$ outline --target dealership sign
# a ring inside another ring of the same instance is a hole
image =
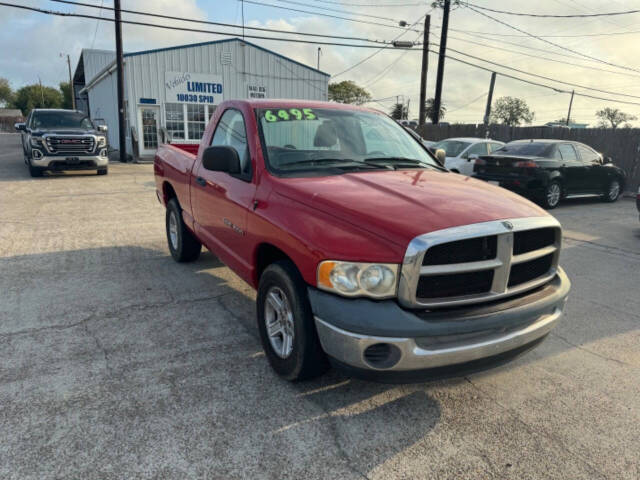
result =
[[[247,98],[251,99],[266,98],[266,87],[259,85],[249,85],[251,84],[247,85]]]
[[[165,72],[165,100],[170,103],[174,102],[187,103],[210,104],[217,105],[223,101],[223,91],[222,78],[216,75],[201,73],[177,72]]]

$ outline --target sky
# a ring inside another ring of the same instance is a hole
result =
[[[499,72],[493,97],[514,96],[524,99],[535,114],[534,126],[566,116],[571,95],[500,76],[502,72],[561,89],[613,99],[611,102],[575,96],[571,115],[572,121],[596,125],[596,110],[609,106],[640,117],[640,14],[584,18],[537,18],[513,16],[483,11],[488,15],[507,24],[503,25],[474,11],[464,4],[452,10],[449,23],[448,54]],[[240,25],[257,26],[282,30],[362,37],[367,39],[422,41],[423,15],[430,13],[431,43],[439,44],[442,10],[431,6],[431,0],[257,0],[257,4],[232,0],[121,0],[122,8]],[[66,55],[70,55],[74,70],[82,48],[115,49],[113,22],[53,16],[0,6],[0,77],[8,78],[14,89],[42,80],[43,84],[55,86],[68,78]],[[331,81],[352,80],[367,89],[376,101],[369,105],[389,112],[397,97],[410,105],[410,118],[418,117],[421,47],[408,51],[387,48],[383,50],[321,45],[320,69],[332,75]],[[445,120],[451,122],[482,123],[491,73],[447,59],[445,66],[442,98],[447,110]],[[639,0],[552,0],[524,1],[471,0],[472,5],[510,11],[541,14],[570,15],[622,11],[640,8]],[[226,38],[220,35],[177,31],[130,25],[123,25],[124,50],[128,52]],[[314,67],[317,61],[317,45],[254,39],[247,40]],[[47,0],[7,0],[13,3],[57,11],[112,17],[112,11],[60,4]],[[233,33],[241,37],[241,29],[201,25],[173,20],[145,19],[124,13],[122,18]],[[426,97],[434,96],[438,55],[430,54]],[[285,9],[305,10],[370,22],[363,23]],[[94,5],[113,6],[113,0],[83,0]],[[550,78],[546,80],[514,71],[510,67]],[[511,27],[543,37],[544,41],[529,37]],[[376,52],[374,56],[347,72],[340,73]],[[408,28],[398,27],[399,20],[415,26]],[[255,31],[259,35],[278,35]],[[588,88],[613,92],[602,93]]]

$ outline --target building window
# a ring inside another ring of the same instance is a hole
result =
[[[200,140],[204,133],[206,125],[205,114],[205,105],[191,104],[187,104],[187,124],[188,140]]]
[[[208,111],[208,120],[210,121],[216,109],[216,106],[214,105],[207,105]]]
[[[166,127],[171,139],[185,139],[184,109],[182,104],[172,103],[165,104]]]

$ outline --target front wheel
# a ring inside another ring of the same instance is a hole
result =
[[[614,179],[608,185],[603,196],[604,202],[615,202],[619,197],[621,190],[621,186],[619,181]]]
[[[97,170],[97,175],[107,175],[108,173],[108,167],[106,167]]]
[[[273,369],[286,380],[295,381],[312,378],[320,375],[328,369],[328,361],[322,349],[317,335],[304,281],[295,266],[288,260],[276,262],[268,266],[261,276],[257,294],[257,320],[262,346]]]
[[[545,192],[542,202],[543,207],[547,209],[553,209],[557,207],[560,201],[562,193],[562,189],[560,183],[556,181],[551,181],[548,185]]]
[[[188,262],[196,260],[199,256],[201,249],[201,245],[198,241],[188,229],[182,220],[181,209],[176,199],[174,198],[167,203],[166,218],[166,231],[169,249],[174,260],[178,262]]]
[[[41,177],[43,174],[43,169],[38,167],[36,167],[32,166],[29,162],[28,166],[29,172],[31,177]]]

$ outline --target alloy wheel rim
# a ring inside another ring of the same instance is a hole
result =
[[[267,292],[265,299],[264,318],[267,334],[270,343],[273,350],[280,358],[285,359],[289,357],[293,349],[294,331],[294,324],[293,313],[288,298],[281,288],[273,286]]]
[[[610,186],[609,191],[609,199],[613,200],[614,199],[619,195],[620,187],[619,183],[617,181],[613,181]]]
[[[178,245],[178,235],[177,220],[175,212],[171,212],[169,218],[169,237],[171,245],[173,249],[177,249]]]
[[[557,204],[560,198],[560,188],[558,184],[554,183],[549,186],[547,194],[547,198],[549,205],[554,206]]]

